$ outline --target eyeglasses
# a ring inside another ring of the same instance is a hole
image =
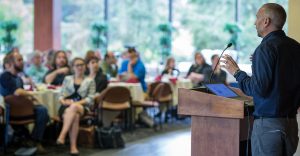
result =
[[[76,68],[80,67],[84,67],[86,65],[84,64],[75,64],[74,67],[78,67]]]

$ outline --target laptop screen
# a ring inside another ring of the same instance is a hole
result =
[[[226,97],[230,98],[234,97],[238,97],[238,95],[228,87],[226,85],[222,84],[206,84],[205,86],[214,94],[218,96]]]

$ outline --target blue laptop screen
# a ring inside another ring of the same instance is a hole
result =
[[[213,93],[218,96],[226,97],[230,98],[228,97],[237,97],[238,95],[229,88],[223,84],[206,84],[205,86]]]

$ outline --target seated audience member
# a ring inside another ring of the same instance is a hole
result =
[[[42,65],[42,58],[40,53],[38,52],[36,52],[33,57],[32,57],[30,62],[32,62],[32,63],[26,71],[26,74],[30,77],[31,77],[35,84],[36,83],[42,83],[44,75],[46,74],[47,70],[47,68]]]
[[[211,68],[206,62],[203,56],[200,52],[196,52],[194,56],[195,62],[190,68],[188,72],[186,77],[190,79],[191,79],[192,83],[193,81],[194,87],[195,87],[203,85],[201,83],[204,79],[204,71]]]
[[[103,73],[110,76],[111,77],[117,77],[118,70],[117,61],[117,60],[113,52],[107,52],[104,57],[104,61],[102,62],[101,67],[103,71]]]
[[[80,155],[77,146],[77,138],[79,130],[79,126],[80,118],[86,114],[90,110],[90,106],[93,105],[95,92],[95,84],[94,80],[84,75],[86,69],[85,60],[81,58],[74,58],[71,64],[75,75],[68,76],[64,79],[59,100],[61,104],[59,111],[59,115],[63,122],[63,126],[61,131],[57,140],[57,145],[62,145],[65,143],[65,139],[68,133],[70,138],[70,153],[74,155]]]
[[[53,69],[52,68],[52,65],[55,52],[54,50],[50,50],[45,52],[46,54],[43,56],[45,61],[44,66],[49,70]]]
[[[120,55],[117,60],[117,64],[119,65],[123,65],[122,64],[124,61],[129,59],[129,57],[128,50],[124,50],[126,51],[123,51]]]
[[[5,71],[0,75],[0,92],[3,97],[10,95],[18,95],[25,96],[31,99],[34,99],[36,103],[38,101],[33,97],[32,93],[29,92],[23,89],[23,83],[22,79],[18,75],[19,73],[23,71],[23,58],[19,53],[13,52],[15,53],[10,53],[6,55],[3,62],[4,62],[3,66],[5,67]],[[38,104],[34,106],[35,118],[35,124],[34,128],[32,132],[32,137],[36,143],[37,148],[39,152],[43,153],[45,151],[41,143],[46,126],[49,120],[49,118],[47,110],[44,106]],[[25,126],[13,126],[14,129],[26,129]]]
[[[66,51],[67,58],[71,59],[73,56],[73,52],[70,50],[66,50],[65,53]]]
[[[44,82],[48,84],[55,85],[60,85],[62,84],[65,77],[66,76],[71,74],[68,64],[68,61],[66,53],[63,51],[57,51],[54,55],[53,61],[52,64],[52,69],[49,70],[46,74],[44,78]]]
[[[169,57],[171,58],[168,58],[164,69],[162,73],[161,74],[162,76],[166,74],[167,75],[169,75],[173,77],[178,77],[180,73],[178,69],[175,68],[175,59],[173,57]]]
[[[225,71],[221,69],[220,64],[217,64],[219,59],[219,56],[216,54],[212,56],[211,59],[212,64],[211,68],[208,69],[204,71],[204,80],[203,82],[207,84],[207,83],[220,83],[227,84],[226,81],[227,75]],[[210,81],[211,74],[215,68],[216,66],[216,69],[212,76],[211,82]]]
[[[103,92],[102,91],[107,88],[108,84],[107,78],[106,75],[103,75],[99,66],[99,61],[98,57],[94,56],[87,59],[86,61],[89,73],[89,77],[95,81],[96,85],[96,91],[95,98],[96,102],[99,102],[98,98],[100,97]],[[103,127],[110,127],[110,126],[112,122],[121,112],[119,111],[110,111],[102,110],[104,111],[100,111],[104,114],[100,116],[104,117],[100,120],[102,120]]]
[[[99,61],[98,57],[94,56],[91,56],[85,60],[87,65],[88,76],[92,79],[94,79],[96,86],[96,93],[100,93],[105,89],[106,89],[108,85],[108,81],[106,75],[103,74],[100,67],[99,66]]]
[[[22,71],[18,73],[18,75],[22,80],[24,85],[26,85],[34,87],[35,85],[31,77],[25,73],[24,72],[23,70]],[[8,64],[7,63],[3,63],[3,66],[4,71],[8,68]],[[16,53],[20,54],[20,52],[15,50],[16,51],[12,51],[7,54],[7,55],[10,54]],[[5,60],[6,59],[8,58],[6,57],[4,57],[4,59],[4,61],[2,62],[7,62],[7,60]],[[23,69],[24,68],[25,65],[23,65]]]
[[[91,57],[97,57],[95,51],[91,50],[87,51],[84,59],[86,60]],[[98,57],[98,59],[99,59],[99,58]]]
[[[102,59],[101,53],[103,53],[99,50],[95,50],[95,56],[99,58],[100,62]]]
[[[139,81],[141,84],[144,92],[148,91],[147,90],[147,86],[144,79],[145,79],[146,71],[144,64],[138,56],[137,52],[135,48],[128,48],[128,50],[129,60],[124,60],[118,73],[122,80],[124,80],[128,82],[133,81]]]
[[[10,53],[15,53],[13,52],[20,53],[20,51],[19,47],[12,47],[10,51]]]
[[[167,59],[165,67],[163,71],[160,76],[161,76],[160,79],[164,79],[164,76],[169,76],[166,78],[174,77],[178,77],[180,73],[178,69],[175,68],[175,59],[172,57],[171,57]],[[167,104],[160,104],[159,107],[159,111],[155,116],[155,117],[159,117],[168,110]],[[167,115],[165,115],[165,121],[167,121]]]

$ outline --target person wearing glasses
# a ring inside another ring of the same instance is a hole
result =
[[[95,88],[95,83],[93,79],[85,76],[85,72],[86,68],[85,60],[81,58],[74,58],[71,64],[74,74],[66,77],[63,82],[61,93],[59,99],[61,105],[59,109],[59,115],[63,122],[63,126],[59,136],[57,140],[57,145],[63,145],[65,142],[65,137],[69,132],[70,142],[70,155],[80,155],[77,146],[77,138],[79,130],[79,126],[80,118],[86,114],[90,110],[90,106],[92,106],[94,102]]]

